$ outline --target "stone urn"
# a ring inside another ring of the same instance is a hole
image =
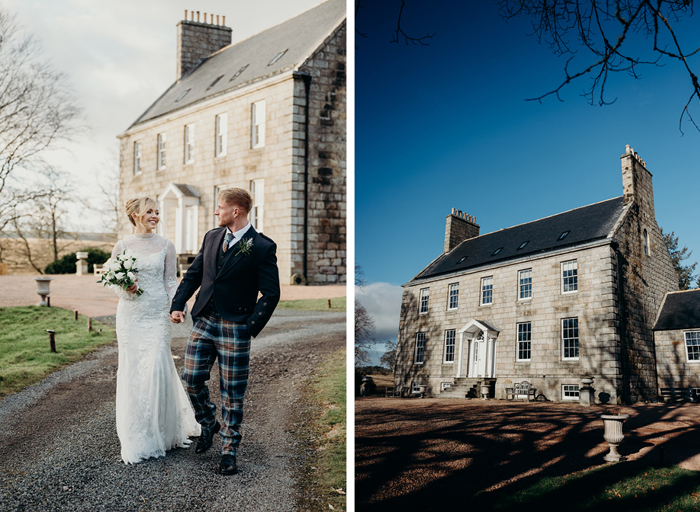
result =
[[[590,406],[595,403],[595,391],[592,385],[594,378],[588,375],[581,376],[581,385],[579,395],[579,403],[584,406]]]
[[[38,277],[34,278],[37,283],[37,292],[41,298],[41,302],[37,306],[48,306],[46,298],[50,293],[50,282],[54,278]]]
[[[419,385],[419,393],[421,398],[425,398],[427,390],[427,386],[425,385]]]
[[[622,430],[622,426],[625,420],[629,418],[629,414],[605,414],[601,416],[604,423],[604,440],[610,445],[610,449],[609,453],[605,455],[604,460],[608,462],[616,462],[626,459],[620,455],[617,450],[618,445],[624,440],[624,435]]]
[[[481,390],[482,400],[486,400],[489,398],[490,392],[490,385],[487,383],[482,383],[481,386]]]

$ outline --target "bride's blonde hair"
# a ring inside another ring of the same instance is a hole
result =
[[[126,202],[126,213],[132,225],[136,226],[136,223],[133,218],[133,214],[136,213],[138,219],[150,209],[158,209],[158,204],[154,199],[147,197],[143,197],[141,198],[133,199]]]

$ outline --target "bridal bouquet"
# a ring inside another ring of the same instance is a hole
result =
[[[108,262],[105,266],[105,270],[100,280],[103,286],[114,285],[118,286],[125,290],[135,283],[136,278],[138,271],[136,258],[132,251],[126,250]],[[135,294],[140,297],[143,293],[143,289],[138,289]]]

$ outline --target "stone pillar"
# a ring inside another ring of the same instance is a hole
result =
[[[88,264],[87,260],[88,256],[88,252],[77,252],[76,255],[77,259],[76,266],[76,275],[88,275]]]

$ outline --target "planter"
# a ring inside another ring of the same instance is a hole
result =
[[[584,386],[588,386],[593,383],[593,377],[586,376],[582,376],[584,377],[581,377],[581,382]]]
[[[608,462],[616,462],[626,459],[620,455],[617,450],[618,445],[624,440],[624,435],[622,429],[622,425],[625,420],[629,418],[629,414],[617,414],[613,415],[602,415],[601,417],[604,423],[604,439],[610,446],[610,452],[603,458]]]
[[[42,306],[48,306],[46,298],[50,293],[50,282],[54,278],[38,277],[34,278],[37,283],[37,292],[41,298],[41,302],[37,305]]]
[[[425,397],[427,390],[427,386],[425,385],[420,385],[419,388],[419,393],[421,398],[425,398]]]
[[[481,390],[482,400],[485,400],[489,398],[490,392],[490,385],[488,384],[482,384],[481,386]]]

